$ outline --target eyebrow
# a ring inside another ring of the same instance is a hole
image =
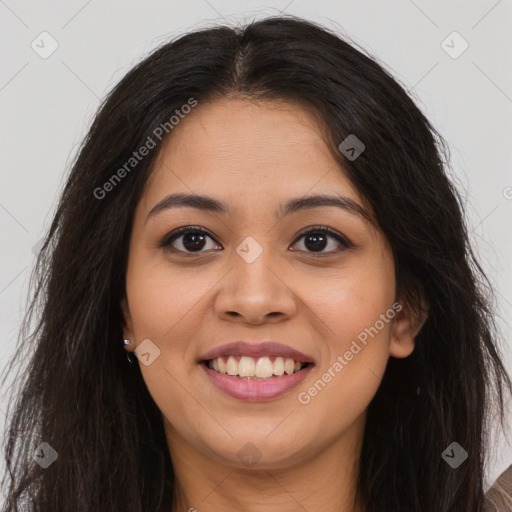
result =
[[[274,214],[278,219],[295,212],[320,207],[337,207],[361,217],[365,220],[373,224],[375,219],[372,214],[366,209],[350,198],[339,195],[334,196],[322,194],[323,195],[314,195],[291,199],[285,203],[280,205]],[[207,196],[201,195],[176,193],[168,195],[154,206],[147,215],[145,222],[159,213],[172,208],[187,207],[195,208],[203,211],[228,215],[230,212],[230,207],[226,202]]]

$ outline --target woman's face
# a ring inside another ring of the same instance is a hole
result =
[[[389,356],[406,357],[414,350],[414,335],[419,330],[395,302],[395,270],[391,250],[381,232],[356,210],[342,206],[353,203],[364,209],[362,198],[328,150],[315,121],[306,111],[292,104],[228,99],[198,106],[175,127],[160,154],[135,213],[126,279],[127,302],[123,302],[126,338],[134,340],[144,381],[163,415],[171,453],[184,450],[217,462],[239,467],[257,462],[260,468],[279,468],[304,461],[335,444],[351,446],[362,437],[366,409],[379,386]],[[171,198],[176,194],[208,197],[192,206]],[[315,203],[313,195],[340,200],[340,205]],[[224,356],[212,370],[204,361],[214,355]],[[194,226],[170,240],[170,233],[184,226]],[[319,227],[329,228],[333,234],[319,232]],[[223,202],[226,212],[216,206]]]

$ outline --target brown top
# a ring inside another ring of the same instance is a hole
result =
[[[502,473],[490,488],[485,495],[485,503],[483,512],[512,512],[512,464]]]

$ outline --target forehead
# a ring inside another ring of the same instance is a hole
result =
[[[352,185],[339,162],[332,155],[324,139],[321,127],[315,115],[300,105],[278,101],[259,101],[240,99],[223,99],[198,105],[189,113],[183,117],[164,142],[145,190],[144,201],[148,206],[172,191],[215,195],[231,202],[255,200],[259,203],[304,195],[310,192],[331,192],[345,195],[361,202],[357,189]]]

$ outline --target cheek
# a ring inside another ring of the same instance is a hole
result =
[[[372,326],[392,307],[395,295],[395,278],[392,263],[387,255],[369,254],[352,261],[350,265],[343,269],[309,282],[302,285],[302,292],[310,307],[319,317],[327,328],[325,332],[332,341],[329,347],[337,352],[342,350],[368,328]],[[378,327],[382,338],[389,337],[390,321],[382,325],[380,321]]]
[[[385,260],[380,262],[374,259],[371,265],[362,260],[360,264],[351,267],[350,272],[340,273],[337,278],[325,279],[321,289],[309,295],[309,304],[319,318],[325,342],[325,351],[322,355],[322,365],[317,370],[316,378],[311,387],[299,390],[304,394],[298,397],[299,403],[327,415],[324,419],[335,417],[342,423],[344,419],[353,418],[364,411],[378,389],[388,361],[391,330],[395,312],[392,306],[395,294],[394,275],[392,268]]]
[[[152,339],[160,346],[165,349],[169,339],[180,338],[176,334],[187,328],[198,328],[197,316],[202,304],[214,283],[212,276],[191,272],[171,271],[169,267],[164,264],[150,265],[142,265],[134,260],[133,266],[128,268],[127,283],[127,292],[136,340],[147,338]],[[174,345],[174,350],[178,349],[178,345]]]
[[[147,338],[155,343],[160,351],[158,357],[148,366],[138,361],[146,387],[166,419],[176,426],[186,429],[190,426],[183,423],[183,411],[187,410],[191,416],[201,417],[202,411],[195,401],[190,399],[190,394],[185,383],[194,376],[190,373],[197,368],[189,363],[194,360],[193,341],[201,324],[200,316],[204,314],[206,296],[215,283],[211,276],[188,272],[172,271],[164,264],[152,265],[134,259],[128,269],[126,284],[135,339],[138,345]]]

